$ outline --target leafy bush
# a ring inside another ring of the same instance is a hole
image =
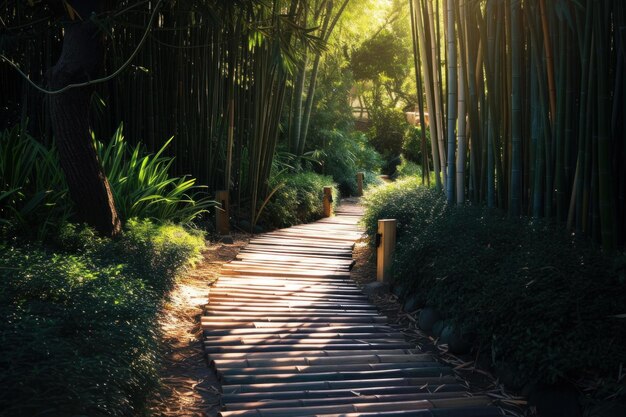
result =
[[[395,178],[415,177],[421,177],[422,173],[422,167],[414,162],[408,159],[403,156],[400,163],[397,168]]]
[[[0,346],[0,386],[0,408],[8,415],[38,415],[61,416],[75,415],[106,416],[138,415],[148,393],[156,384],[158,330],[156,318],[166,291],[170,288],[174,277],[197,256],[204,240],[175,226],[130,221],[121,240],[117,242],[97,238],[91,230],[66,226],[56,242],[72,250],[55,250],[34,244],[18,247],[0,246],[0,313],[4,318],[0,324],[3,342]]]
[[[407,181],[392,188],[387,187],[370,196],[366,217],[368,233],[373,233],[373,223],[377,217],[399,217],[398,242],[394,265],[394,277],[427,305],[435,307],[490,357],[497,369],[503,364],[514,369],[514,384],[548,383],[589,374],[610,377],[626,360],[626,329],[623,318],[617,318],[624,313],[623,300],[626,295],[623,264],[616,267],[588,243],[567,235],[551,225],[529,220],[513,220],[481,207],[446,207],[442,198],[430,191],[414,189],[415,183]],[[380,201],[385,201],[388,208],[378,209]]]
[[[435,221],[441,216],[446,205],[443,197],[435,191],[421,186],[421,178],[406,178],[374,189],[363,200],[365,211],[362,221],[366,229],[367,236],[376,236],[378,219],[397,219],[397,239],[401,240],[413,224],[424,225]]]
[[[323,186],[333,186],[333,207],[337,202],[340,195],[331,177],[321,175],[308,171],[294,173],[285,173],[271,178],[270,189],[274,190],[260,216],[261,222],[270,227],[286,227],[319,219],[323,216]]]
[[[195,185],[195,179],[187,176],[177,177],[170,176],[169,169],[175,159],[163,155],[173,138],[169,139],[155,155],[147,154],[141,143],[132,148],[123,138],[123,125],[120,125],[107,145],[96,141],[96,148],[111,187],[118,213],[123,220],[129,219],[134,217],[188,224],[215,205],[203,189],[207,187]]]
[[[336,182],[342,195],[356,195],[357,189],[356,174],[361,171],[370,173],[372,175],[365,175],[364,186],[376,185],[379,180],[376,174],[379,172],[382,162],[381,156],[368,144],[367,139],[362,133],[358,132],[347,134],[337,130],[320,132],[322,149],[320,159],[322,174],[331,175]]]
[[[420,164],[422,163],[422,136],[420,127],[409,125],[405,132],[404,139],[403,137],[402,152],[403,156],[409,161]],[[427,153],[430,149],[430,129],[426,129],[426,145]]]
[[[398,109],[392,108],[381,108],[371,113],[373,126],[368,134],[370,142],[373,146],[384,158],[383,172],[390,175],[394,175],[396,167],[400,162],[400,158],[404,141],[405,131],[408,126],[404,113]]]
[[[45,235],[59,223],[69,218],[71,211],[71,205],[66,196],[68,192],[64,177],[59,164],[55,149],[47,149],[24,131],[20,126],[16,126],[11,129],[0,131],[0,225],[8,235],[22,234],[34,237],[41,237]]]
[[[432,171],[429,172],[430,179],[426,179],[426,183],[423,182],[422,177],[423,172],[421,166],[402,157],[401,162],[398,166],[395,173],[394,178],[399,179],[415,178],[419,180],[420,185],[423,186],[435,187],[435,173]]]

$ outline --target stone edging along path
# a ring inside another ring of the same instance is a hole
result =
[[[255,236],[234,261],[223,266],[219,281],[210,289],[209,302],[202,322],[205,353],[222,383],[222,417],[250,416],[267,417],[356,417],[374,416],[463,417],[487,417],[504,415],[503,411],[492,404],[489,398],[468,393],[465,385],[455,377],[451,368],[436,361],[433,356],[418,351],[369,301],[350,277],[353,244],[363,235],[357,224],[363,212],[357,204],[349,203],[339,207],[335,216],[312,223]]]

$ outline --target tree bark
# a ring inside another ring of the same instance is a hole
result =
[[[71,89],[50,96],[51,121],[62,169],[65,175],[71,197],[74,203],[77,220],[85,222],[101,234],[107,236],[116,236],[121,231],[121,223],[116,211],[110,186],[99,161],[92,140],[89,127],[89,108],[92,87],[69,88]],[[65,25],[62,51],[58,61],[49,71],[48,78],[51,89],[56,90],[71,84],[84,82],[94,78],[102,64],[103,56],[102,39],[96,24],[89,20],[89,16],[81,15],[85,20],[76,20]]]

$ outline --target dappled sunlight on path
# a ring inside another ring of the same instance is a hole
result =
[[[437,362],[431,355],[422,353],[370,303],[351,278],[353,246],[362,233],[357,225],[363,210],[351,200],[340,207],[335,216],[314,223],[271,232],[255,237],[233,262],[224,266],[219,279],[211,289],[206,314],[202,319],[205,351],[222,384],[223,417],[246,416],[285,417],[308,416],[457,416],[462,417],[503,415],[499,408],[491,406],[488,398],[469,394],[464,384],[455,377],[451,368]]]

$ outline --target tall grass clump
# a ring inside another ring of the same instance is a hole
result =
[[[55,149],[47,149],[18,125],[0,132],[0,221],[1,235],[26,235],[31,237],[40,238],[46,235],[60,223],[67,220],[71,213],[71,204],[67,196],[68,191]]]
[[[169,139],[155,154],[148,154],[141,143],[133,146],[126,142],[123,135],[123,126],[121,124],[107,144],[95,141],[98,154],[111,186],[117,210],[123,221],[134,217],[188,224],[199,217],[216,204],[209,197],[204,186],[195,185],[196,179],[188,176],[170,176],[170,169],[175,159],[164,155],[173,138]]]
[[[0,409],[7,415],[21,416],[42,415],[56,416],[85,415],[97,417],[139,415],[144,407],[146,397],[157,384],[159,330],[157,319],[162,303],[176,276],[197,256],[204,243],[202,236],[192,235],[176,226],[129,221],[120,241],[100,239],[91,230],[69,225],[62,229],[56,240],[57,247],[30,244],[18,246],[0,245],[0,313],[4,318],[0,324],[3,342],[0,346]]]
[[[48,148],[29,135],[20,125],[0,132],[0,231],[3,237],[17,236],[40,239],[55,235],[60,225],[72,220],[72,205],[54,146]],[[207,195],[205,187],[195,185],[195,178],[171,176],[169,172],[174,159],[163,155],[172,139],[166,142],[156,154],[147,154],[141,144],[131,146],[124,139],[121,125],[108,143],[94,141],[98,154],[110,183],[118,212],[124,221],[134,218],[150,219],[155,221],[188,224],[202,216],[215,202]]]

